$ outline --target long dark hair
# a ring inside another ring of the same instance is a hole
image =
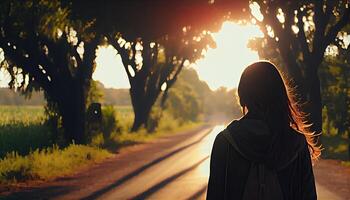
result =
[[[243,111],[244,114],[250,113],[254,113],[264,119],[271,129],[278,134],[291,127],[299,133],[305,135],[309,148],[312,159],[317,159],[321,152],[320,147],[315,144],[314,133],[309,130],[309,125],[305,120],[305,114],[300,111],[300,106],[295,99],[292,89],[288,85],[281,74],[275,66],[275,65],[267,61],[260,61],[252,64],[247,67],[242,74],[238,88],[238,94]]]

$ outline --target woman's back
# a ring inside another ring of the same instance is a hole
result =
[[[316,199],[314,178],[312,170],[311,157],[316,158],[320,155],[320,148],[314,144],[313,134],[307,129],[308,125],[304,119],[304,113],[300,112],[298,103],[294,101],[292,93],[277,68],[271,62],[261,61],[249,65],[242,74],[238,88],[238,94],[244,117],[238,121],[232,122],[223,133],[219,134],[215,141],[212,152],[210,174],[207,199],[242,199],[242,198],[251,200],[260,198],[267,199],[282,199],[289,200]],[[277,195],[271,198],[276,191]]]
[[[264,163],[271,168],[277,169],[278,180],[283,194],[284,200],[289,200],[316,199],[316,193],[309,150],[304,136],[296,133],[291,128],[280,141],[281,146],[270,147],[272,134],[269,131],[268,127],[264,122],[260,120],[243,118],[230,124],[227,129],[237,144],[238,151],[231,145],[222,133],[217,136],[213,148],[211,162],[210,175],[207,195],[207,199],[242,199],[248,177],[249,172],[252,162],[259,162]],[[274,148],[281,148],[277,153]]]

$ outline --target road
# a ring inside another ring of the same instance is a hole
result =
[[[133,177],[123,184],[98,197],[98,199],[110,200],[121,199],[201,199],[205,199],[207,184],[209,173],[209,165],[211,148],[213,144],[215,137],[223,128],[223,126],[215,126],[208,135],[205,131],[189,139],[173,148],[175,150],[187,145],[192,144],[197,141],[199,143],[196,143],[190,147],[178,152],[145,170],[137,176]],[[317,184],[319,200],[337,200],[341,198],[321,185]]]
[[[101,196],[97,199],[113,200],[118,199],[197,199],[204,198],[209,174],[209,157],[216,134],[222,130],[223,126],[217,126],[208,134],[208,130],[205,130],[191,138],[178,145],[173,148],[175,150],[190,144],[195,144],[190,147],[178,152],[145,170],[139,175],[134,177],[118,187],[117,187]]]
[[[167,136],[149,143],[128,147],[123,150],[113,158],[69,177],[63,177],[56,180],[13,193],[5,198],[6,199],[75,199],[83,199],[87,200],[98,199],[106,200],[131,199],[151,199],[168,200],[205,199],[207,184],[209,173],[209,165],[211,149],[216,135],[222,130],[224,126],[216,126],[213,128],[208,127]],[[331,191],[327,187],[317,184],[318,194],[319,200],[337,200],[348,198],[341,198],[339,194]]]

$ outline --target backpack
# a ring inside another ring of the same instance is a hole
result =
[[[251,166],[249,172],[245,187],[242,200],[283,200],[283,196],[280,184],[278,179],[277,172],[275,169],[268,168],[264,163],[251,162]],[[224,129],[223,133],[224,136],[232,147],[238,152],[242,155],[235,141],[228,130]],[[226,179],[227,177],[227,171],[226,172]],[[226,182],[225,185],[226,188]],[[226,168],[227,169],[227,165]]]

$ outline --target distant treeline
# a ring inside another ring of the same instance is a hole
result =
[[[29,96],[22,95],[20,92],[15,92],[15,91],[8,88],[0,88],[0,105],[44,105],[46,101],[45,100],[42,92],[34,92]]]
[[[46,103],[44,96],[42,92],[34,92],[29,96],[27,97],[18,92],[15,92],[15,91],[8,88],[0,88],[0,105],[34,105],[32,106],[41,105],[45,105]],[[103,91],[101,91],[103,95],[101,104],[102,103],[106,105],[131,105],[129,93],[129,89],[114,89],[110,88],[98,87]]]
[[[240,107],[238,104],[236,89],[228,89],[223,87],[216,90],[215,91],[211,90],[206,82],[199,79],[197,72],[193,69],[189,68],[184,68],[180,74],[173,88],[170,89],[166,105],[166,108],[176,115],[175,117],[186,116],[184,120],[195,120],[200,113],[210,117],[215,114],[220,113],[230,117],[236,117],[241,115]],[[131,106],[131,100],[129,92],[129,89],[121,89],[105,88],[103,84],[98,81],[94,81],[92,86],[93,96],[97,96],[97,98],[93,97],[89,102],[99,102],[104,105],[127,106]],[[0,105],[30,105],[34,106],[39,105],[45,105],[46,101],[42,92],[33,92],[29,97],[13,90],[6,88],[0,88]],[[155,106],[159,106],[159,101],[158,101]]]

